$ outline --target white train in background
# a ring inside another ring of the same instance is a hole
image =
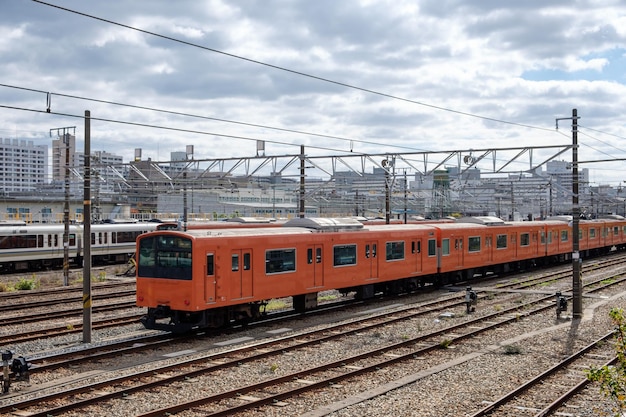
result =
[[[20,224],[20,222],[0,223],[0,273],[61,268],[65,259],[64,242],[65,225],[61,224]],[[137,237],[143,233],[156,230],[159,222],[118,223],[91,224],[91,253],[93,265],[102,264],[123,263],[128,261],[135,253]],[[68,251],[69,263],[78,266],[82,265],[85,245],[83,228],[82,224],[72,224],[69,228]]]

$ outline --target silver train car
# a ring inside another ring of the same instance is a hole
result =
[[[64,238],[65,226],[60,224],[5,225],[0,224],[0,273],[5,273],[59,268],[63,267],[65,254],[64,247]],[[158,223],[145,222],[147,223],[118,223],[96,224],[91,225],[91,254],[93,264],[99,264],[122,263],[128,261],[135,251],[137,238],[140,234],[158,229]],[[78,266],[82,265],[84,254],[85,242],[84,229],[82,225],[74,224],[69,226],[68,252],[69,263]]]

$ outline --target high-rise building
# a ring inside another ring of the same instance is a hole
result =
[[[44,145],[34,145],[33,141],[29,141],[14,139],[0,139],[0,182],[3,193],[33,191],[39,186],[44,185],[47,181],[48,159],[48,148]]]

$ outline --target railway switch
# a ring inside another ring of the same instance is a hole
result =
[[[1,352],[1,357],[3,366],[2,383],[2,393],[8,393],[10,385],[9,362],[13,358],[13,354],[10,350],[6,350]]]
[[[24,381],[29,382],[30,378],[30,374],[29,370],[31,366],[31,363],[27,362],[23,356],[19,356],[18,358],[14,358],[11,365],[11,370],[15,376],[15,380],[20,381]]]
[[[563,311],[567,311],[567,300],[560,292],[556,292],[556,310],[557,318],[560,318]]]
[[[473,291],[471,287],[467,287],[465,296],[466,312],[469,313],[475,311],[475,306],[477,303],[477,295],[475,291]]]
[[[2,383],[2,393],[8,393],[9,391],[11,380],[11,371],[13,374],[14,380],[19,381],[24,381],[29,382],[30,375],[29,370],[31,366],[22,355],[17,358],[13,358],[13,352],[7,350],[5,351],[1,351],[1,355],[3,370],[2,375],[0,375],[0,380]]]

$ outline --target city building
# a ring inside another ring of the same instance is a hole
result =
[[[33,192],[39,187],[46,183],[47,179],[48,163],[48,147],[44,145],[34,145],[33,141],[29,141],[14,139],[0,139],[0,184],[2,184],[2,194]]]

